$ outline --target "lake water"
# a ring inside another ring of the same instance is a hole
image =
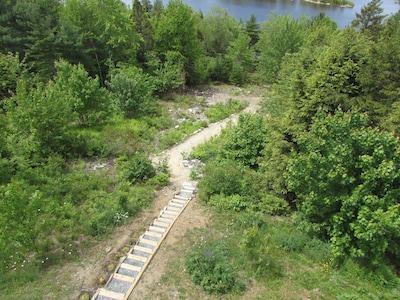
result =
[[[298,17],[303,15],[310,16],[316,16],[321,13],[324,13],[336,21],[340,29],[348,26],[355,17],[356,12],[360,12],[361,8],[369,2],[368,0],[352,0],[355,4],[354,8],[346,8],[333,5],[329,6],[310,3],[303,0],[182,0],[195,9],[200,10],[205,14],[214,6],[218,6],[227,9],[229,13],[237,19],[248,20],[253,13],[257,17],[258,22],[264,21],[275,11],[280,14],[290,14],[294,17]],[[389,15],[399,10],[400,5],[396,4],[394,0],[382,0],[385,15]],[[133,0],[124,0],[122,1],[131,6]],[[168,0],[162,0],[165,6],[168,4]]]

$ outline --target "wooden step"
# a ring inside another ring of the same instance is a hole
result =
[[[126,263],[122,263],[120,266],[120,268],[123,268],[131,270],[138,272],[140,272],[142,268],[137,266],[131,265]]]
[[[165,211],[167,211],[180,212],[181,210],[182,209],[175,206],[169,206],[171,205],[167,206],[164,210]]]
[[[187,199],[186,198],[182,198],[185,200],[179,199],[177,199],[175,198],[170,201],[173,203],[175,203],[179,205],[182,205],[182,207],[187,203]]]
[[[123,275],[116,273],[114,273],[113,276],[113,278],[119,280],[128,282],[133,283],[133,282],[135,279],[134,277],[130,277],[130,276]]]
[[[153,221],[153,225],[157,227],[161,227],[165,229],[167,229],[169,226],[170,225],[164,222],[161,222],[157,219]]]
[[[174,196],[173,200],[177,199],[178,200],[185,200],[185,202],[190,199],[190,197],[186,197],[178,195],[174,195]]]
[[[162,239],[160,238],[164,235],[163,234],[158,232],[152,231],[147,230],[144,234],[144,235],[149,236],[156,238]]]
[[[134,250],[147,253],[151,254],[153,251],[153,249],[148,248],[135,245],[133,248],[133,250]]]
[[[96,298],[96,300],[98,296],[101,296],[106,297],[112,299],[119,300],[123,300],[125,296],[125,294],[112,291],[108,290],[104,289],[106,288],[101,288]]]
[[[189,182],[183,182],[182,184],[182,188],[186,190],[196,190],[196,186]]]
[[[152,246],[156,246],[158,243],[158,241],[154,241],[149,239],[146,239],[142,237],[141,238],[139,241],[139,243],[142,243],[147,244]]]
[[[171,219],[169,220],[174,220],[175,218],[175,216],[173,215],[163,213],[163,215],[162,213],[158,219],[162,218]]]
[[[146,232],[154,234],[157,234],[162,236],[164,234],[165,230],[164,228],[156,227],[151,225]]]
[[[140,256],[130,253],[128,253],[127,257],[130,259],[142,262],[146,262],[147,260],[147,258]],[[132,248],[131,252],[133,250]]]
[[[166,210],[164,210],[163,216],[165,215],[169,215],[174,216],[178,215],[180,211]]]
[[[177,209],[182,210],[182,209],[185,205],[181,203],[173,202],[172,199],[169,203],[168,207],[176,208]]]
[[[158,218],[157,217],[157,221],[164,223],[168,225],[172,223],[172,222],[175,218],[172,219],[161,216]]]
[[[188,194],[190,197],[190,199],[194,197],[193,196],[194,191],[190,190],[181,190],[180,193]],[[180,196],[182,196],[181,194]]]

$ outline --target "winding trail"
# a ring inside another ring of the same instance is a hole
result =
[[[197,198],[196,196],[186,207],[170,231],[163,244],[155,255],[138,283],[132,291],[129,300],[138,299],[173,299],[177,298],[177,291],[160,291],[160,287],[163,275],[169,267],[169,260],[180,255],[175,250],[176,245],[180,243],[184,237],[186,231],[194,228],[203,227],[207,227],[208,217],[207,212],[203,210]],[[183,153],[190,153],[192,149],[210,139],[211,137],[219,135],[224,128],[231,122],[236,123],[238,118],[239,114],[235,114],[222,121],[212,124],[198,133],[190,137],[181,143],[153,158],[153,162],[156,163],[164,158],[168,158],[168,163],[171,185],[176,188],[180,186],[183,182],[188,182],[190,177],[190,169],[182,165]],[[259,108],[261,97],[251,95],[233,96],[232,98],[248,102],[248,106],[241,113],[255,113]],[[232,97],[223,93],[217,93],[216,97],[218,101],[224,101]]]
[[[168,163],[169,171],[171,176],[170,181],[173,185],[179,186],[181,183],[189,180],[190,170],[182,165],[182,153],[190,153],[192,149],[199,145],[204,143],[212,137],[219,135],[223,128],[225,128],[229,122],[235,123],[239,117],[237,113],[222,121],[212,124],[198,133],[191,136],[181,143],[168,150],[164,151],[161,155],[154,157],[153,162],[158,163],[163,157],[168,158]],[[252,96],[235,96],[234,98],[243,101],[248,101],[248,106],[241,112],[244,113],[254,112],[258,109],[261,98]],[[223,98],[227,98],[228,96],[224,94]],[[221,98],[218,94],[216,98]]]
[[[168,150],[152,158],[154,164],[167,159],[170,175],[170,183],[169,191],[164,190],[164,194],[158,199],[153,211],[158,216],[150,225],[125,257],[123,258],[104,288],[99,289],[92,299],[100,300],[123,299],[157,299],[153,295],[148,297],[148,292],[152,290],[167,267],[168,256],[163,255],[163,250],[170,248],[173,252],[173,245],[182,239],[184,232],[197,226],[206,226],[208,216],[204,216],[204,212],[200,212],[199,205],[194,197],[195,183],[190,183],[190,169],[183,165],[183,154],[188,154],[195,147],[205,142],[214,136],[219,135],[229,122],[235,123],[239,117],[237,113],[220,122],[215,123],[195,134],[191,135],[188,139]],[[254,112],[259,108],[260,97],[247,95],[234,97],[239,100],[247,101],[248,105],[242,112]],[[215,93],[219,102],[231,97],[224,93]],[[160,214],[157,213],[162,206]],[[175,296],[171,295],[168,299]]]

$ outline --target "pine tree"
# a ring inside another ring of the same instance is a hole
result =
[[[351,26],[354,28],[358,29],[360,33],[366,34],[372,37],[377,37],[377,34],[381,31],[383,27],[382,23],[386,16],[381,13],[383,13],[382,2],[381,0],[372,0],[368,4],[362,7],[360,13],[356,13],[356,18],[352,21]]]

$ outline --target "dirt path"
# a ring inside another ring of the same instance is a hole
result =
[[[189,138],[180,144],[164,152],[159,156],[154,158],[153,160],[156,164],[161,159],[165,157],[168,158],[169,171],[171,175],[170,181],[173,185],[175,184],[179,185],[184,181],[188,181],[190,170],[182,166],[183,153],[190,153],[193,148],[205,142],[212,137],[217,135],[221,132],[222,128],[226,127],[227,123],[231,121],[236,123],[238,115],[232,115],[231,117],[217,123],[212,124],[198,133],[189,137]],[[260,97],[246,96],[236,96],[233,98],[248,102],[248,105],[243,112],[254,112],[258,109],[258,105],[260,101]],[[216,93],[214,96],[217,102],[226,101],[227,99],[232,97],[223,93]]]
[[[196,228],[202,228],[207,227],[209,216],[207,212],[198,202],[197,196],[189,204],[174,225],[150,264],[132,293],[129,299],[176,299],[176,291],[160,291],[161,282],[163,276],[167,270],[169,261],[179,255],[175,250],[176,244],[181,242],[186,231]],[[182,182],[189,181],[190,170],[182,165],[183,153],[190,153],[193,148],[203,143],[212,137],[218,135],[228,122],[236,122],[239,115],[232,115],[231,117],[223,121],[213,124],[176,146],[163,153],[158,157],[154,158],[155,163],[159,159],[165,157],[169,158],[168,163],[172,189],[177,189],[181,187]],[[259,108],[260,97],[248,96],[235,96],[234,98],[240,100],[248,101],[248,105],[243,112],[254,112]],[[216,93],[215,98],[219,101],[224,101],[232,96]],[[166,201],[167,202],[169,198],[164,197],[164,200],[159,199],[160,202]],[[158,207],[164,207],[164,204]]]
[[[100,285],[102,278],[107,279],[110,273],[107,267],[117,263],[116,256],[124,254],[123,249],[132,247],[138,236],[140,236],[173,196],[174,192],[181,187],[182,182],[189,181],[190,170],[182,165],[182,153],[190,153],[194,147],[204,142],[213,136],[218,135],[228,122],[237,120],[237,114],[229,118],[221,122],[212,125],[169,150],[154,158],[154,162],[168,156],[168,162],[171,184],[158,192],[151,208],[145,210],[131,222],[115,229],[112,237],[98,243],[94,246],[80,254],[80,258],[72,264],[67,263],[54,274],[52,287],[43,295],[43,299],[57,299],[51,290],[55,290],[57,294],[64,293],[63,299],[78,299],[81,292],[94,293]],[[131,299],[159,299],[151,292],[157,289],[161,277],[167,269],[170,258],[177,255],[176,248],[187,230],[199,227],[207,227],[208,215],[195,197],[178,219],[153,259],[144,275],[134,290]],[[212,96],[213,102],[224,102],[231,98],[245,101],[249,104],[244,112],[253,112],[257,110],[260,98],[249,93],[234,96],[228,91],[216,91]],[[174,294],[159,298],[166,299],[175,299]]]

